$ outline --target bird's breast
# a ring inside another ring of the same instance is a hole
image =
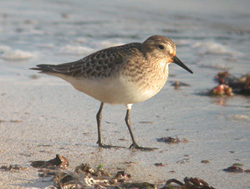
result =
[[[167,79],[168,73],[168,64],[161,63],[158,67],[152,70],[146,67],[144,68],[133,68],[129,71],[125,72],[120,72],[119,74],[115,74],[109,77],[95,78],[75,78],[70,76],[66,76],[62,75],[61,78],[67,81],[72,85],[78,90],[96,99],[105,103],[114,104],[132,104],[144,101],[150,98],[156,94],[161,90],[165,83]]]

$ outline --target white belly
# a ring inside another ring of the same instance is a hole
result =
[[[141,89],[132,82],[128,82],[126,78],[126,77],[121,76],[121,77],[101,79],[85,79],[87,78],[76,79],[71,77],[59,76],[63,79],[70,83],[78,90],[96,99],[105,103],[114,104],[131,104],[136,103],[147,100],[148,99],[155,95],[158,91],[147,89],[149,90],[143,90]]]

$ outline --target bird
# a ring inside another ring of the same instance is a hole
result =
[[[61,78],[71,84],[75,89],[88,95],[101,102],[96,116],[98,136],[97,143],[99,147],[107,148],[114,147],[111,145],[107,145],[103,143],[101,135],[101,129],[102,111],[104,104],[121,104],[126,105],[126,109],[125,122],[129,131],[132,142],[129,148],[131,149],[146,150],[153,150],[156,148],[151,148],[139,146],[136,141],[131,128],[130,115],[133,104],[145,101],[157,94],[164,86],[168,78],[170,64],[174,63],[193,74],[193,73],[176,55],[176,45],[170,38],[160,35],[155,35],[148,37],[143,43],[135,42],[103,49],[93,53],[79,60],[71,62],[54,65],[50,64],[40,64],[35,67],[29,69],[41,71],[39,73],[47,74]]]

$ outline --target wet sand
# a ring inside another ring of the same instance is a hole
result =
[[[226,98],[214,98],[197,95],[192,87],[184,87],[176,90],[168,83],[160,93],[148,101],[134,105],[131,114],[132,127],[138,143],[143,146],[159,148],[152,152],[132,151],[127,148],[113,149],[101,149],[96,146],[97,135],[95,115],[99,106],[99,102],[75,90],[68,84],[56,78],[36,74],[39,78],[33,77],[16,76],[11,78],[3,76],[0,81],[0,105],[0,131],[0,166],[17,164],[25,168],[24,170],[12,171],[0,170],[0,188],[42,188],[53,185],[51,178],[39,178],[37,169],[30,166],[30,161],[45,160],[53,159],[57,153],[69,159],[70,165],[68,170],[73,171],[75,167],[83,163],[89,163],[93,168],[103,163],[103,168],[112,172],[119,170],[124,170],[131,175],[132,181],[156,183],[165,181],[172,178],[182,181],[184,177],[199,177],[215,188],[247,188],[250,182],[248,173],[229,173],[222,171],[234,163],[243,163],[243,169],[249,169],[250,162],[249,155],[249,113],[244,106],[250,103],[248,98],[237,96]],[[103,138],[105,143],[129,147],[131,143],[130,137],[124,122],[125,106],[116,106],[106,105],[103,112]],[[170,136],[188,140],[178,144],[167,144],[157,141],[158,138]],[[155,166],[155,163],[162,163],[166,166]],[[201,163],[202,160],[208,160],[210,163]],[[218,105],[223,101],[224,105]]]

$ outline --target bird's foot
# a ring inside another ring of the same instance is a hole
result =
[[[109,148],[107,149],[114,148],[124,148],[126,147],[118,146],[108,145],[98,142],[97,141],[98,146],[102,148]]]
[[[136,143],[132,143],[132,145],[128,148],[133,149],[144,151],[153,151],[159,148],[142,147],[141,147]]]

